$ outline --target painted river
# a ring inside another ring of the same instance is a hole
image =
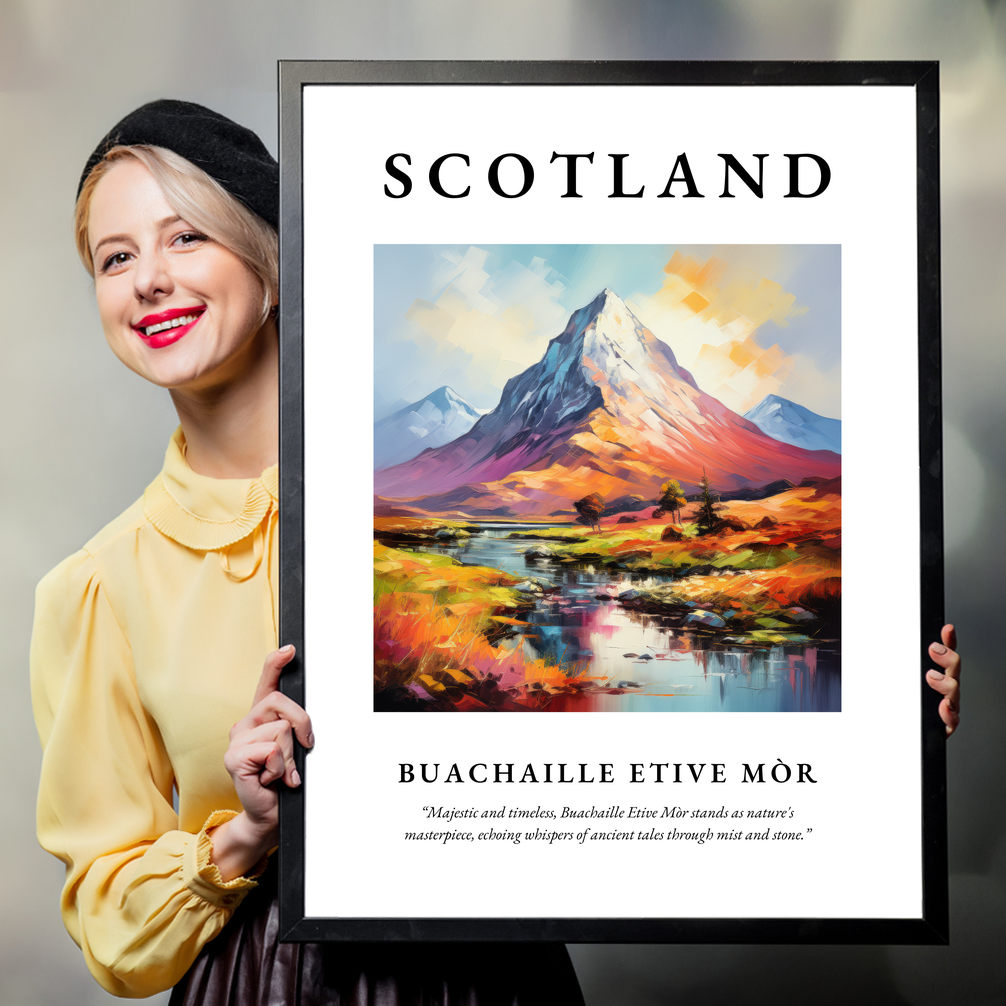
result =
[[[667,617],[627,611],[614,599],[598,598],[598,594],[669,582],[673,578],[573,567],[544,560],[526,560],[524,552],[536,544],[548,544],[546,539],[507,537],[511,532],[533,530],[534,525],[484,523],[470,538],[435,546],[409,546],[420,551],[447,554],[462,563],[499,569],[518,576],[550,581],[562,590],[538,598],[535,610],[521,617],[529,623],[504,645],[522,646],[530,659],[545,657],[551,662],[589,662],[588,674],[603,677],[613,694],[592,694],[589,709],[601,711],[730,711],[741,712],[838,711],[841,707],[840,649],[838,641],[756,648],[722,643],[713,636],[675,627]],[[569,708],[585,709],[581,699]]]

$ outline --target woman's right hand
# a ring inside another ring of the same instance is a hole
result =
[[[278,793],[275,784],[279,779],[293,789],[301,783],[294,761],[293,735],[308,749],[315,743],[310,718],[302,707],[278,690],[279,679],[283,669],[296,654],[293,645],[269,653],[249,713],[232,727],[224,762],[243,808],[242,813],[208,833],[214,848],[211,857],[225,881],[248,873],[278,841]]]

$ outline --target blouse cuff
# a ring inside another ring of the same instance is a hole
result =
[[[232,810],[221,810],[212,812],[193,842],[186,843],[183,859],[183,877],[187,887],[200,897],[218,907],[233,910],[244,898],[248,891],[258,886],[256,880],[268,866],[268,856],[264,857],[247,875],[224,881],[218,867],[211,860],[213,846],[208,831],[236,817],[239,812]]]

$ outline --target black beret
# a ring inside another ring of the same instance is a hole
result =
[[[78,196],[89,173],[113,146],[149,145],[169,149],[199,167],[252,211],[276,228],[279,220],[279,166],[255,133],[228,118],[198,104],[174,99],[161,99],[144,105],[129,114],[111,129],[89,158],[81,177],[77,192]]]

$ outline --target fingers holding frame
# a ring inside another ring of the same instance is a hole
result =
[[[253,726],[274,719],[282,718],[290,722],[301,745],[307,748],[313,747],[314,741],[310,717],[302,707],[279,690],[279,681],[283,670],[297,653],[294,646],[288,645],[270,653],[266,658],[250,711],[234,728]]]
[[[253,706],[249,713],[232,728],[231,737],[242,731],[253,729],[264,724],[280,721],[287,723],[293,730],[302,746],[309,748],[313,746],[314,742],[310,717],[301,706],[279,691],[274,691],[267,694]]]
[[[281,648],[273,651],[265,659],[260,677],[252,703],[253,708],[269,694],[278,690],[279,680],[283,670],[295,656],[296,648],[289,644]]]
[[[239,779],[245,784],[239,788],[239,795],[248,787],[267,787],[281,779],[290,788],[300,787],[301,781],[295,762],[293,736],[305,747],[310,748],[314,743],[310,717],[300,705],[277,689],[280,676],[295,654],[294,647],[288,646],[271,652],[265,660],[251,709],[230,731],[230,743],[224,763],[237,784]]]
[[[231,738],[231,744],[225,757],[225,766],[232,775],[237,771],[257,775],[260,786],[267,786],[281,778],[288,787],[297,788],[301,782],[294,758],[293,731],[290,723],[286,719],[278,718],[243,729],[233,728]]]
[[[265,787],[285,775],[286,763],[282,745],[274,740],[259,741],[243,743],[239,746],[228,749],[224,759],[225,766],[237,785],[240,779],[254,779],[260,787]]]
[[[929,648],[929,656],[942,670],[930,669],[925,676],[929,686],[943,696],[938,708],[948,737],[956,730],[960,720],[960,685],[961,661],[960,654],[956,652],[957,642],[955,627],[948,623],[941,631],[941,642],[931,644]]]

